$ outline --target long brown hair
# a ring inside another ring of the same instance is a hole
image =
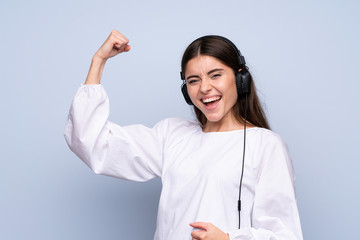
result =
[[[190,60],[200,55],[205,55],[213,57],[217,59],[226,65],[233,69],[235,75],[241,67],[238,60],[239,54],[235,51],[238,51],[231,41],[219,36],[205,36],[195,40],[188,46],[183,55],[181,66],[182,73],[185,73],[187,64]],[[243,122],[245,113],[245,107],[247,115],[246,120],[256,126],[270,129],[270,127],[267,119],[257,95],[255,85],[251,75],[250,87],[250,91],[248,94],[248,100],[245,106],[245,95],[238,97],[237,101],[233,107],[233,111],[237,120],[241,123]],[[197,118],[201,125],[205,126],[207,120],[204,114],[194,105],[194,110]]]

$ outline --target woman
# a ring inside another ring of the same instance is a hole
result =
[[[198,39],[189,45],[183,56],[181,77],[185,80],[182,89],[186,101],[193,106],[199,122],[179,119],[165,119],[152,128],[136,125],[121,127],[108,121],[109,109],[109,102],[105,91],[100,83],[102,72],[107,59],[130,50],[129,40],[115,29],[94,56],[85,84],[79,88],[71,107],[65,133],[65,137],[69,146],[94,172],[135,181],[145,181],[155,177],[161,177],[163,185],[159,205],[156,233],[154,239],[160,240],[209,239],[217,240],[266,239],[302,239],[301,227],[295,198],[292,166],[284,144],[280,137],[270,130],[256,94],[254,84],[248,71],[243,57],[229,40],[219,36],[206,36]],[[241,195],[241,215],[238,211],[238,200]]]

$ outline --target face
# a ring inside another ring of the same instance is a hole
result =
[[[185,76],[188,93],[193,103],[206,117],[208,121],[206,125],[211,124],[233,123],[236,122],[232,109],[237,100],[237,93],[235,79],[235,75],[232,69],[213,57],[205,55],[199,55],[188,62],[186,66]]]

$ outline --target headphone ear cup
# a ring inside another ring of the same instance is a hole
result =
[[[238,96],[239,97],[245,94],[250,92],[250,85],[251,77],[250,73],[246,70],[242,70],[236,74],[236,84]]]
[[[242,86],[241,88],[242,85],[241,83],[242,81],[242,74],[241,72],[237,72],[236,75],[236,86],[237,90],[238,98],[243,94],[242,90]]]
[[[247,70],[243,70],[246,72],[242,73],[242,90],[244,94],[246,94],[250,92],[250,85],[251,79],[251,75]]]
[[[186,83],[184,82],[182,85],[181,90],[185,100],[187,103],[187,104],[192,105],[193,105],[193,104],[191,100],[189,95],[188,94]]]

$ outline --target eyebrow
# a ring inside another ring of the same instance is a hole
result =
[[[209,75],[217,71],[224,71],[224,69],[220,68],[216,68],[211,70],[206,74]],[[190,79],[191,78],[197,78],[200,76],[196,75],[191,75],[187,77],[186,80]]]

